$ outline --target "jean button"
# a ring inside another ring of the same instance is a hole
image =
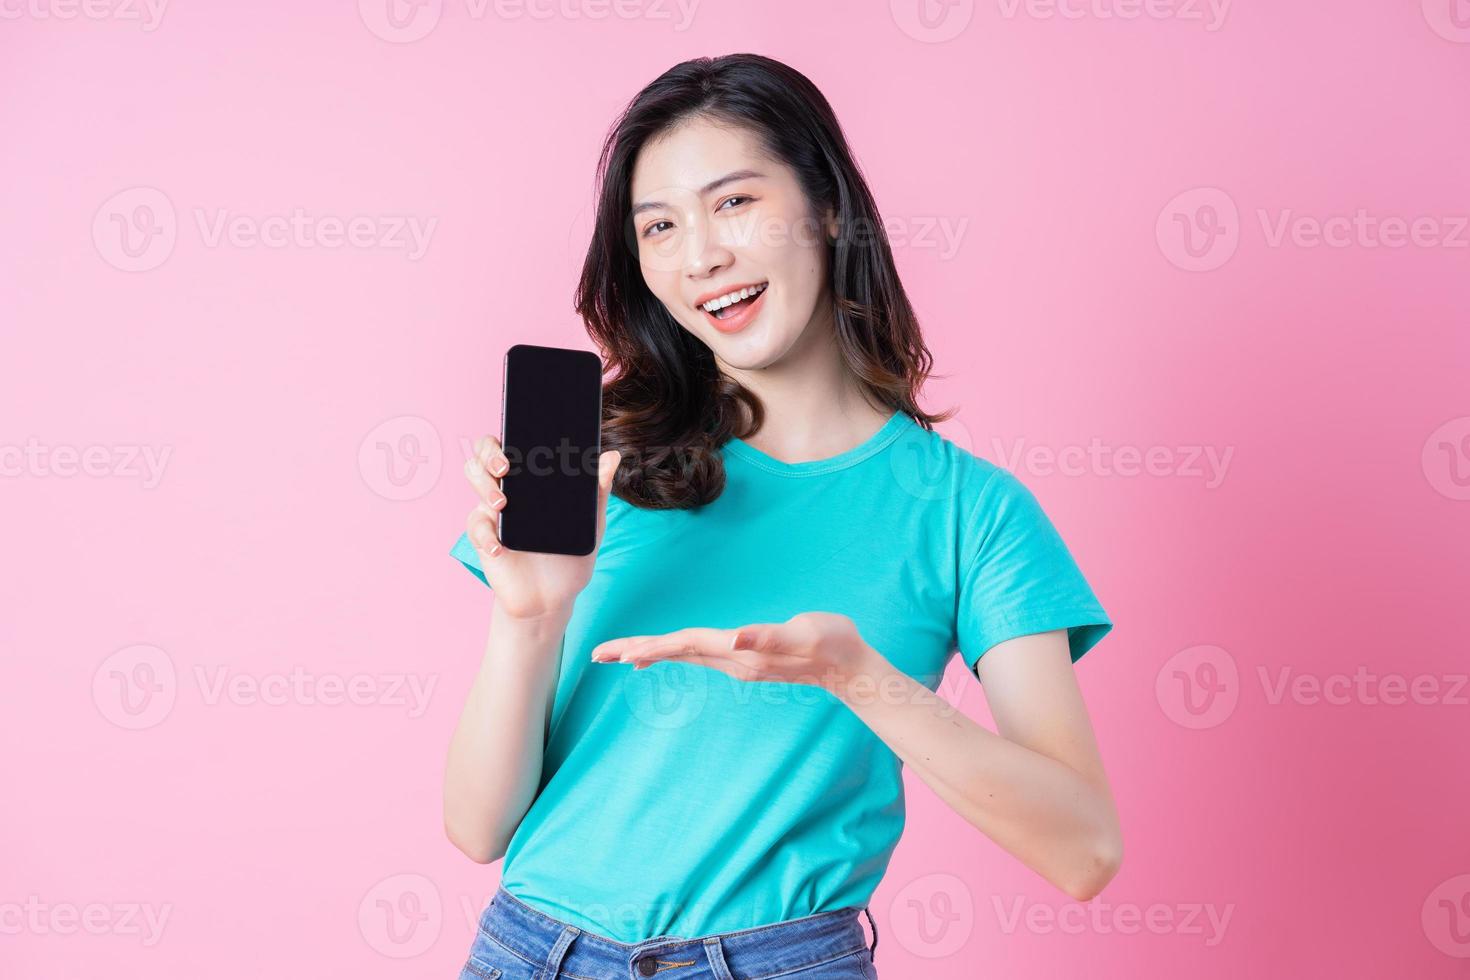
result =
[[[637,969],[641,976],[646,977],[653,976],[657,971],[658,967],[653,956],[646,956],[641,958],[637,962]]]

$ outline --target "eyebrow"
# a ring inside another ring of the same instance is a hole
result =
[[[729,183],[741,180],[767,177],[762,173],[748,169],[743,169],[732,172],[714,180],[702,187],[698,192],[701,197]],[[644,211],[667,207],[664,202],[654,201],[646,201],[636,205],[631,209],[630,217],[635,217]]]

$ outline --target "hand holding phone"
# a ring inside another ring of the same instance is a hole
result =
[[[571,604],[590,579],[605,527],[607,504],[620,453],[600,451],[601,405],[601,361],[591,352],[517,344],[505,354],[501,439],[487,435],[476,443],[465,473],[481,499],[467,520],[467,531],[501,612],[521,619],[569,613]]]

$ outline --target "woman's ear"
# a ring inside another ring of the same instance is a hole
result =
[[[834,244],[838,236],[839,227],[836,215],[834,209],[828,208],[826,212],[825,223],[827,240],[829,244]]]

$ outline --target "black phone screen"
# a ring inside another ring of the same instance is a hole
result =
[[[594,352],[516,343],[506,352],[504,366],[501,444],[510,465],[500,484],[507,499],[499,517],[499,537],[507,549],[573,555],[588,555],[595,547],[598,495],[597,479],[601,421],[601,360]]]

